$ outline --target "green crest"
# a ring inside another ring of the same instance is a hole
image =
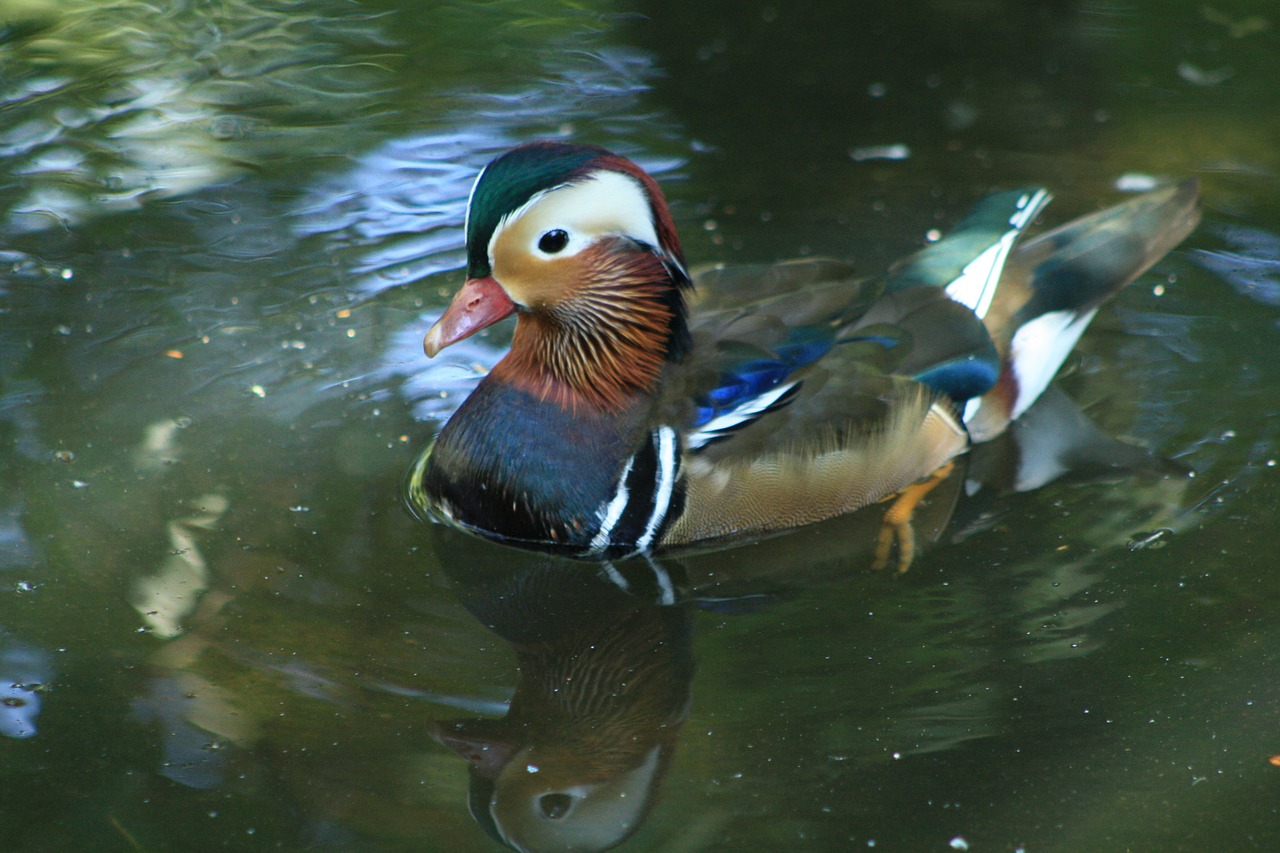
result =
[[[467,276],[471,278],[492,275],[487,248],[495,230],[503,217],[518,209],[537,193],[570,182],[588,172],[590,163],[610,153],[598,147],[554,142],[537,142],[518,147],[493,160],[481,173],[472,191],[467,214]]]

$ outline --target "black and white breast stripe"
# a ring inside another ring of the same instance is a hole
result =
[[[589,546],[588,555],[615,558],[647,551],[659,540],[665,527],[679,512],[683,505],[683,486],[680,476],[680,449],[675,430],[668,426],[663,426],[651,432],[649,441],[626,462],[613,497],[596,511],[600,524]]]

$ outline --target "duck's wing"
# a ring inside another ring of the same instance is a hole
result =
[[[1018,240],[1051,197],[1044,189],[1028,188],[996,193],[978,202],[947,236],[901,261],[878,279],[861,278],[851,263],[819,258],[769,265],[706,268],[697,272],[691,311],[694,356],[681,369],[665,414],[684,426],[688,444],[695,449],[722,440],[762,420],[772,428],[753,431],[758,450],[773,442],[801,442],[832,424],[874,425],[885,413],[874,402],[884,393],[864,384],[869,375],[909,377],[959,405],[990,392],[1001,374],[1001,349],[992,341],[993,322],[980,322],[994,306],[1004,308],[1020,298],[1000,295],[1011,256],[1029,257]],[[831,374],[838,373],[853,381],[830,388]],[[804,395],[812,401],[806,408],[794,405]],[[786,407],[793,409],[790,419],[779,416]]]
[[[666,421],[678,425],[682,438],[683,510],[666,531],[664,545],[766,533],[846,513],[881,499],[925,477],[966,448],[968,441],[950,396],[925,380],[935,366],[958,362],[957,347],[971,345],[990,363],[994,354],[984,328],[973,313],[937,288],[919,288],[883,295],[883,282],[867,282],[853,277],[849,266],[827,261],[808,261],[778,269],[717,270],[713,289],[693,314],[694,355],[667,384]],[[778,292],[803,280],[803,289]],[[725,294],[717,289],[732,283],[734,290]]]
[[[818,364],[831,358],[833,348],[853,349],[841,344],[841,334],[850,324],[849,318],[864,313],[874,302],[883,283],[857,277],[849,264],[822,259],[765,266],[715,267],[695,274],[696,301],[691,306],[692,355],[671,374],[665,386],[664,420],[679,427],[686,447],[695,450],[723,442],[762,420],[767,422],[768,430],[752,430],[754,441],[738,445],[745,447],[778,432],[781,443],[801,437],[805,430],[796,431],[795,404],[803,388],[805,399],[812,399],[832,368],[819,369]],[[885,341],[862,348],[858,355],[872,360],[884,354]]]
[[[918,383],[933,392],[924,396],[959,404],[990,389],[999,374],[999,357],[984,326],[972,309],[949,294],[945,279],[931,284],[897,275],[879,279],[859,278],[851,264],[825,259],[810,259],[769,266],[717,267],[702,271],[695,278],[696,301],[691,306],[692,355],[667,378],[662,417],[681,431],[685,448],[716,458],[729,454],[751,455],[830,442],[832,431],[844,435],[871,434],[892,418],[886,400],[894,401]],[[978,240],[963,228],[938,246],[955,239],[968,252],[981,254],[1004,235],[987,227]]]

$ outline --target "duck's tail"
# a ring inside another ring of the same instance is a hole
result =
[[[982,318],[1001,357],[1000,375],[993,388],[965,404],[964,419],[974,442],[986,441],[997,436],[1042,394],[1102,303],[1161,259],[1193,230],[1199,219],[1197,181],[1191,180],[1140,195],[1126,202],[1073,221],[1026,241],[1017,241],[1018,232],[1049,199],[1044,191],[1025,191],[991,198],[1025,199],[1010,222],[1010,229],[946,288],[949,296],[971,307]]]
[[[880,323],[905,330],[916,344],[895,372],[910,376],[951,397],[960,408],[972,441],[981,442],[997,437],[1042,394],[1102,303],[1158,261],[1189,234],[1199,220],[1197,183],[1193,180],[1146,193],[1027,240],[1022,235],[1051,198],[1044,189],[1023,189],[992,194],[977,204],[949,235],[896,265],[888,276],[885,295],[853,327],[864,338]]]

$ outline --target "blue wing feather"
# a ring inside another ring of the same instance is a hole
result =
[[[696,413],[693,427],[702,427],[716,418],[733,412],[756,408],[756,401],[786,381],[798,370],[814,363],[828,353],[834,344],[832,330],[809,327],[790,330],[786,341],[774,349],[775,358],[749,358],[722,372],[716,385],[700,395],[695,401]],[[776,400],[738,423],[739,427],[756,418],[785,404]]]
[[[999,378],[1000,366],[999,361],[967,355],[931,367],[914,375],[915,379],[949,396],[958,403],[983,394],[993,386]]]

